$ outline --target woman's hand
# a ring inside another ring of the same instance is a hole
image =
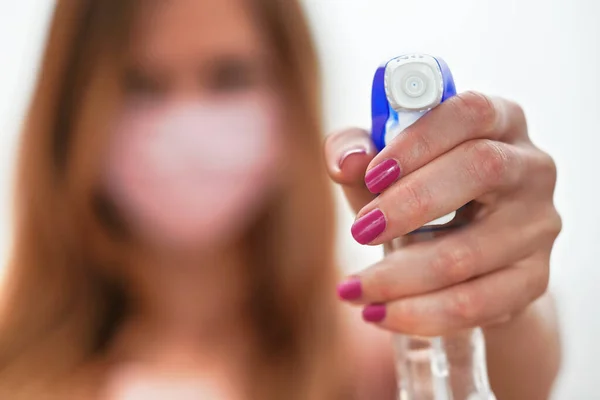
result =
[[[338,288],[341,299],[364,306],[363,319],[393,331],[428,336],[447,334],[461,329],[508,321],[545,293],[549,278],[549,259],[553,244],[561,228],[561,221],[552,201],[557,171],[552,159],[533,145],[528,135],[525,116],[521,108],[512,102],[468,91],[448,100],[409,128],[377,155],[367,132],[355,129],[331,135],[326,142],[326,158],[331,178],[341,185],[351,205],[359,213],[351,231],[355,239],[362,244],[379,245],[406,234],[473,201],[476,216],[470,225],[435,240],[411,245],[389,254],[385,259],[343,282]]]

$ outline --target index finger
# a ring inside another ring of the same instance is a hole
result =
[[[368,168],[365,181],[367,186],[372,193],[379,193],[392,183],[391,179],[395,180],[411,173],[466,141],[477,139],[488,139],[510,143],[528,139],[525,115],[521,107],[510,101],[485,95],[475,92],[464,92],[450,99],[426,115],[399,135],[373,159]],[[391,164],[397,164],[401,172],[388,179],[381,179],[381,170],[387,170]]]

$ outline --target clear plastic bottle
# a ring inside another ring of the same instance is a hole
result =
[[[398,400],[495,400],[488,379],[485,341],[482,329],[476,328],[456,333],[450,336],[431,338],[417,337],[398,334],[394,338],[395,352],[398,383]],[[458,211],[455,218],[446,225],[425,227],[411,234],[394,240],[385,246],[386,254],[399,248],[413,243],[430,240],[450,232],[454,229],[458,229],[469,220],[469,208]]]
[[[484,335],[479,328],[439,338],[422,338],[399,335],[395,338],[399,391],[398,400],[495,400],[490,388],[487,372]],[[378,68],[373,79],[372,96],[372,125],[371,136],[375,145],[379,151],[428,112],[456,95],[456,88],[451,71],[443,59],[420,53],[412,53],[393,58]],[[429,241],[460,228],[471,220],[473,207],[467,205],[457,212],[433,222],[410,234],[394,240],[384,247],[387,253],[416,242]]]

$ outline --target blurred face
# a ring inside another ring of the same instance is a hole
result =
[[[218,246],[232,239],[243,230],[257,212],[275,181],[278,160],[282,152],[277,93],[270,68],[272,57],[246,0],[171,0],[145,2],[143,8],[138,10],[129,53],[128,66],[124,79],[125,105],[115,120],[104,175],[104,182],[109,195],[138,236],[154,245],[176,247]]]

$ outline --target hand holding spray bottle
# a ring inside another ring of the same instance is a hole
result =
[[[394,340],[397,364],[399,400],[495,400],[490,388],[487,374],[484,337],[481,329],[477,328],[444,337],[425,338],[396,335]],[[397,136],[431,110],[456,94],[456,89],[450,69],[442,59],[423,54],[408,54],[390,60],[378,69],[374,77],[372,93],[372,139],[379,152]],[[469,205],[430,223],[408,235],[396,239],[385,245],[385,254],[412,243],[431,240],[459,228],[469,221]]]

